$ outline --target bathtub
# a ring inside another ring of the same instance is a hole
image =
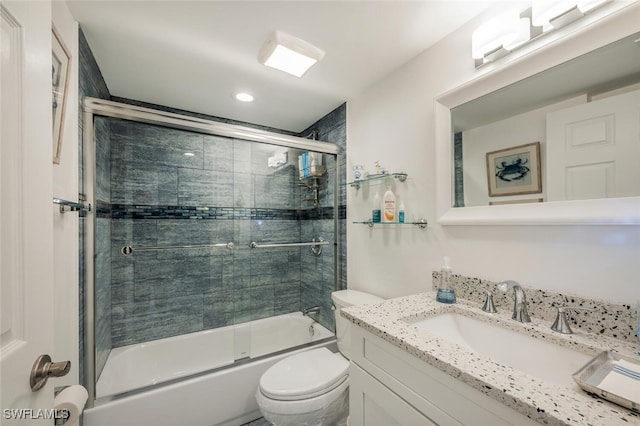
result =
[[[332,332],[298,312],[231,326],[116,348],[111,351],[96,387],[96,405],[84,413],[84,426],[140,425],[171,426],[182,424],[192,426],[239,425],[260,417],[255,398],[259,377],[275,362],[294,353],[326,345],[336,351]]]

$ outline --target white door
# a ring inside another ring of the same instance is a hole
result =
[[[53,420],[43,421],[43,416],[52,414],[40,410],[52,410],[54,382],[50,381],[39,392],[31,392],[29,381],[30,372],[36,358],[42,354],[50,354],[53,348],[53,288],[52,275],[53,271],[52,158],[51,4],[47,2],[3,1],[0,5],[1,28],[0,119],[0,340],[0,418],[3,425],[34,425],[53,424]]]
[[[640,91],[634,91],[547,114],[547,195],[549,201],[564,200],[589,199],[636,196],[640,195],[640,168],[637,164],[640,159]]]

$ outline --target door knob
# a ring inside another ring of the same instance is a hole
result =
[[[65,375],[70,371],[71,363],[70,361],[57,362],[53,363],[49,355],[45,354],[38,357],[33,365],[30,376],[30,382],[31,390],[35,392],[41,389],[46,383],[49,377],[61,377]]]

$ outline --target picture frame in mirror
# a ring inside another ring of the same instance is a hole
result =
[[[540,146],[540,142],[535,142],[486,153],[488,187],[489,197],[527,194],[542,193]]]

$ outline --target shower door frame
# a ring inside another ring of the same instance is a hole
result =
[[[86,408],[93,408],[96,396],[95,335],[95,269],[94,264],[95,258],[96,197],[95,193],[96,173],[95,161],[94,120],[96,116],[121,119],[206,134],[316,152],[335,155],[334,201],[334,233],[333,237],[334,259],[334,290],[339,290],[340,264],[337,259],[340,252],[338,202],[339,176],[338,145],[294,136],[280,134],[260,129],[226,123],[159,110],[95,98],[87,97],[83,100],[83,151],[85,190],[86,199],[94,208],[89,211],[85,219],[84,267],[84,353],[83,362],[85,385],[89,394]]]

